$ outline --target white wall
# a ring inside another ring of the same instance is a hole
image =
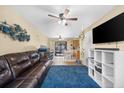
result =
[[[94,47],[92,43],[92,31],[85,33],[84,38],[80,41],[82,42],[81,45],[82,43],[81,48],[83,49],[79,50],[83,53],[85,54],[82,56],[81,55],[82,64],[84,65],[88,65],[88,59],[87,61],[88,54],[88,50]]]

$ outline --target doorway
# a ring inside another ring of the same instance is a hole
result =
[[[63,56],[64,55],[64,51],[68,50],[67,49],[67,42],[65,41],[56,41],[55,44],[55,55],[58,56]]]

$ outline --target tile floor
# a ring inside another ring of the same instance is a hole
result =
[[[66,60],[65,61],[64,56],[55,56],[53,60],[53,65],[77,65],[75,60]]]

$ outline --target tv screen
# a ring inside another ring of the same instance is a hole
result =
[[[93,42],[94,44],[99,43],[115,42],[118,41],[124,41],[124,13],[121,13],[121,14],[115,17],[104,23],[93,29]]]

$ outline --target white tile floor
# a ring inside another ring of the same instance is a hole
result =
[[[53,60],[53,65],[76,65],[76,64],[75,60],[66,61],[64,58],[64,56],[55,56]]]
[[[64,63],[64,57],[62,56],[55,56],[53,60],[53,65],[63,65]]]

